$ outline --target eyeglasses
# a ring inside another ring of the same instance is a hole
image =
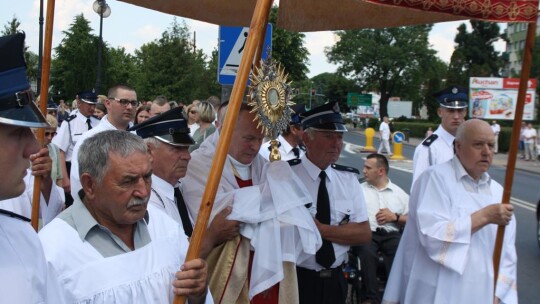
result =
[[[112,98],[108,98],[117,101],[119,104],[125,107],[129,104],[133,107],[137,107],[139,105],[139,101],[135,100],[124,99]]]
[[[44,136],[47,137],[53,137],[58,133],[56,132],[44,132]]]

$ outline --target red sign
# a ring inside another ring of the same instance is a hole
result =
[[[518,78],[503,78],[503,88],[514,89],[518,89],[519,87],[520,79]],[[537,79],[529,79],[527,86],[528,89],[535,89],[537,86]]]

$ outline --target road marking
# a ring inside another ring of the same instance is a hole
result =
[[[511,203],[515,205],[534,212],[536,211],[536,205],[519,199],[512,197],[511,199]]]

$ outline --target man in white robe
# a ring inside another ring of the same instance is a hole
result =
[[[151,158],[143,141],[140,137],[125,131],[109,130],[97,134],[89,138],[81,145],[78,159],[83,190],[70,208],[63,212],[39,233],[48,263],[49,274],[59,279],[66,302],[73,303],[172,303],[174,294],[187,296],[189,303],[205,303],[207,291],[206,275],[207,267],[203,260],[195,259],[184,263],[188,242],[181,226],[160,210],[147,204],[150,193],[152,168]]]
[[[49,126],[46,120],[32,100],[32,94],[30,86],[26,78],[26,66],[23,53],[25,33],[16,34],[0,37],[0,103],[0,142],[3,146],[0,150],[0,200],[7,200],[21,195],[25,190],[24,176],[26,175],[31,155],[38,152],[39,147],[35,137],[30,128],[41,128]],[[9,211],[3,210],[0,204],[0,303],[63,303],[56,292],[59,287],[54,277],[47,278],[47,266],[42,247],[29,219]]]
[[[508,304],[517,303],[516,271],[517,259],[515,248],[516,224],[512,204],[500,204],[503,188],[486,173],[493,159],[494,135],[489,125],[481,120],[473,119],[463,123],[457,130],[455,147],[456,155],[448,162],[431,167],[423,174],[413,186],[410,203],[410,211],[407,224],[396,255],[382,303],[493,303],[497,301]],[[506,225],[496,289],[494,287],[493,253],[498,225]]]

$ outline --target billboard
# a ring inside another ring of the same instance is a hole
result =
[[[474,118],[504,120],[513,120],[517,101],[519,82],[519,78],[499,78],[471,77],[469,86],[470,90],[469,95],[470,100],[469,107],[469,116]],[[525,99],[525,103],[523,116],[523,120],[534,120],[534,104],[536,93],[537,79],[529,79],[527,86],[527,93]]]

